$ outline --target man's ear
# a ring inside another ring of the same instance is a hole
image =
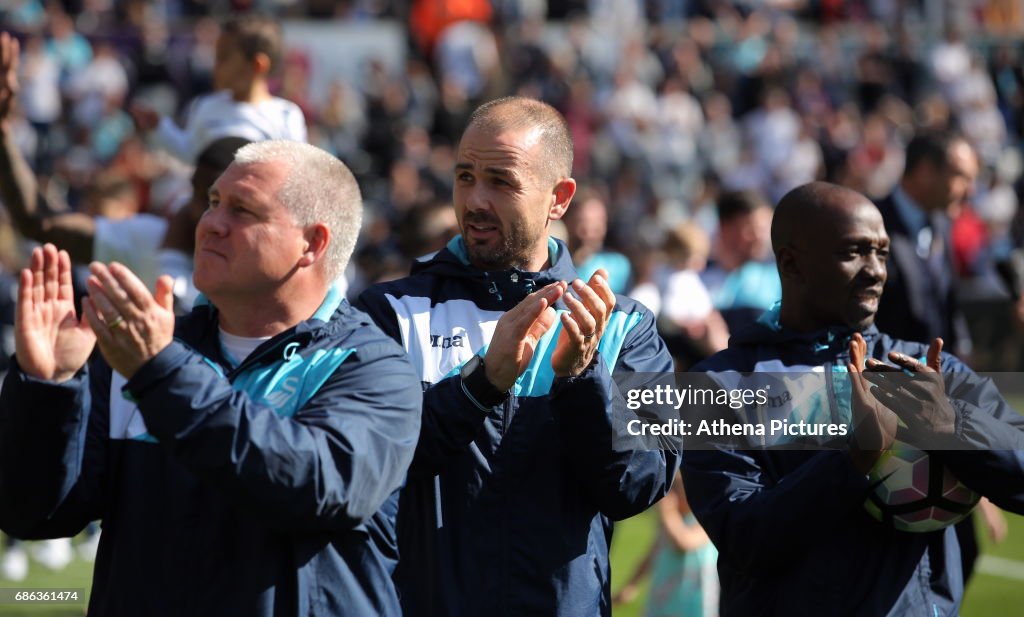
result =
[[[562,218],[568,209],[570,203],[577,189],[576,181],[571,177],[560,180],[555,186],[552,191],[552,202],[549,211],[549,220],[558,220]]]
[[[792,280],[799,281],[803,280],[803,275],[796,257],[796,252],[790,247],[782,247],[778,252],[776,256],[777,269],[781,280]]]
[[[257,53],[252,60],[252,65],[255,72],[260,75],[268,75],[272,67],[272,63],[269,56],[265,53]]]
[[[305,246],[302,254],[299,259],[298,264],[301,267],[308,267],[323,259],[331,240],[331,233],[329,228],[324,223],[316,223],[307,227],[304,233]]]

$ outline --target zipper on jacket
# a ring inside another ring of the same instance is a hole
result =
[[[510,417],[511,411],[514,405],[513,402],[515,398],[514,390],[503,403],[501,408],[502,416],[502,439],[507,435],[511,419]]]

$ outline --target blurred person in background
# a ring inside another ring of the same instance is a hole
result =
[[[687,500],[681,474],[677,472],[671,490],[657,505],[659,527],[654,541],[633,573],[613,598],[613,604],[630,603],[637,597],[639,582],[650,575],[651,585],[642,614],[646,617],[717,617],[719,613],[719,585],[717,567],[718,552],[694,515]]]
[[[769,258],[772,209],[762,195],[754,190],[723,192],[717,201],[718,229],[712,260],[700,277],[710,293],[714,307],[722,313],[731,333],[756,320],[762,312],[772,307],[781,297],[781,285],[775,265]]]
[[[458,224],[451,202],[435,201],[409,210],[400,225],[399,232],[399,245],[404,254],[410,258],[422,260],[431,257],[446,246],[451,239],[458,234]]]
[[[701,279],[701,275],[707,267],[711,244],[705,233],[693,222],[684,222],[668,233],[663,244],[666,265],[659,284],[661,292],[659,328],[676,362],[676,370],[684,370],[699,361],[725,348],[728,342],[729,330],[721,314],[714,306],[708,291]]]
[[[622,254],[614,251],[606,250],[604,245],[608,229],[608,214],[604,199],[598,191],[584,188],[576,195],[574,207],[568,209],[563,219],[568,235],[567,241],[577,272],[582,279],[587,280],[599,269],[604,269],[608,274],[608,283],[614,293],[626,293],[631,279],[631,268],[629,260]]]
[[[19,100],[22,110],[35,131],[37,136],[36,154],[32,164],[38,174],[47,175],[51,172],[55,153],[51,133],[60,119],[62,108],[62,104],[59,86],[59,68],[56,62],[45,50],[43,37],[34,34],[27,39],[18,77],[21,85]]]
[[[979,171],[978,159],[971,145],[959,134],[948,132],[916,134],[907,147],[904,172],[898,185],[891,195],[877,203],[892,243],[888,267],[889,274],[876,319],[879,329],[908,340],[926,342],[939,337],[962,357],[970,354],[971,342],[965,319],[958,304],[956,275],[952,256],[950,212],[954,208],[959,208],[974,191],[974,183]]]
[[[92,48],[87,39],[75,30],[74,20],[64,10],[60,5],[55,4],[50,6],[47,15],[49,22],[49,35],[46,41],[47,52],[57,61],[60,71],[60,82],[63,91],[73,76],[86,67],[92,59],[93,53]]]
[[[184,129],[178,127],[171,118],[158,116],[154,111],[139,106],[132,110],[136,125],[140,131],[150,136],[154,144],[188,163],[194,163],[198,154],[217,138],[230,136],[246,138],[250,141],[281,139],[303,142],[307,141],[307,127],[301,110],[292,102],[271,95],[269,82],[271,75],[282,61],[282,38],[280,25],[268,17],[248,15],[227,20],[223,25],[216,46],[216,62],[214,68],[214,93],[193,100]]]

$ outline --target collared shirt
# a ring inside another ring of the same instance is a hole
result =
[[[901,186],[897,186],[893,194],[893,202],[900,217],[907,229],[908,236],[915,239],[916,253],[926,260],[932,252],[933,236],[932,226],[927,212],[909,196],[903,191]]]

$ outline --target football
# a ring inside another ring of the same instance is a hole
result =
[[[967,516],[979,502],[980,495],[957,480],[945,466],[934,462],[928,453],[901,442],[897,441],[891,449],[883,454],[869,473],[869,479],[872,486],[864,505],[869,514],[874,518],[900,531],[922,533],[938,530],[958,522]]]

